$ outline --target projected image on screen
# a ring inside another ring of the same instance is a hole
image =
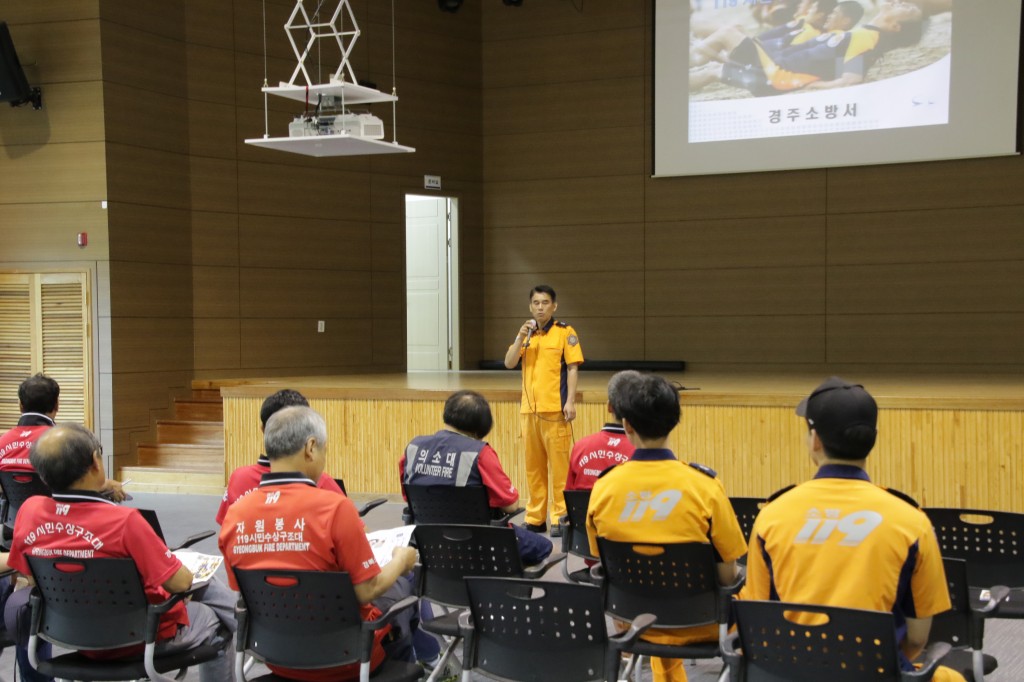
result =
[[[693,0],[691,4],[689,52],[689,143],[693,143],[941,125],[949,121],[950,79],[952,55],[953,0]]]

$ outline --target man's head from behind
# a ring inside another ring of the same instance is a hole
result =
[[[326,458],[327,436],[326,424],[322,416],[310,408],[303,406],[290,406],[278,410],[269,418],[264,431],[264,448],[273,470],[298,470],[315,481],[323,472]]]
[[[623,420],[627,433],[635,432],[644,442],[665,439],[680,421],[680,409],[678,388],[658,375],[639,375],[638,379],[628,379],[616,399],[614,406]]]
[[[60,388],[56,381],[42,373],[38,373],[24,380],[19,386],[18,395],[22,412],[30,412],[48,415],[54,415],[58,408]]]
[[[867,457],[876,442],[878,408],[874,399],[861,385],[853,384],[834,376],[825,381],[797,406],[796,413],[806,419],[809,427],[817,435],[827,456],[833,459],[849,461],[859,461]]]
[[[461,390],[452,394],[446,401],[443,414],[443,420],[445,424],[455,429],[482,441],[491,430],[493,423],[493,417],[487,400],[480,394],[470,390]]]
[[[613,375],[609,381],[608,388],[608,411],[620,424],[622,419],[621,406],[627,393],[634,389],[638,381],[643,380],[643,375],[639,372],[635,370],[624,370]]]
[[[275,413],[285,407],[292,406],[309,406],[308,400],[300,393],[294,390],[288,389],[283,389],[266,398],[262,404],[260,411],[261,429],[265,429],[269,418]]]
[[[102,447],[95,435],[83,426],[72,423],[58,425],[45,431],[33,445],[29,455],[30,462],[46,484],[55,492],[62,492],[74,488],[80,488],[88,490],[99,490],[106,481],[101,457]]]

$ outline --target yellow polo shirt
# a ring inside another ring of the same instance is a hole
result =
[[[567,365],[580,363],[584,360],[578,337],[574,329],[565,323],[552,319],[546,326],[532,335],[528,348],[519,350],[522,361],[523,385],[521,413],[561,412],[567,397]]]

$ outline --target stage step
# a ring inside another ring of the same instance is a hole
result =
[[[185,468],[192,470],[211,473],[218,472],[223,476],[224,462],[224,456],[223,447],[204,445],[155,443],[140,443],[138,447],[138,465],[143,466],[154,467]]]
[[[222,399],[219,388],[192,388],[191,393],[193,399],[204,400],[210,400],[220,402]]]
[[[192,398],[175,400],[174,407],[175,418],[179,420],[218,421],[223,421],[223,406],[222,401],[219,397],[215,399],[200,399]]]
[[[130,466],[121,468],[121,480],[131,479],[125,490],[129,493],[138,492],[178,494],[222,495],[224,488],[223,470],[214,473],[194,470],[187,468],[165,467]]]
[[[211,445],[223,448],[223,422],[215,421],[181,420],[157,420],[157,442],[162,443],[174,443]]]

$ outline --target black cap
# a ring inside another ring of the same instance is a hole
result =
[[[809,426],[815,430],[830,455],[836,458],[855,460],[862,459],[868,455],[876,441],[878,407],[873,397],[860,384],[852,384],[834,375],[819,386],[796,407],[796,414],[807,419]]]

